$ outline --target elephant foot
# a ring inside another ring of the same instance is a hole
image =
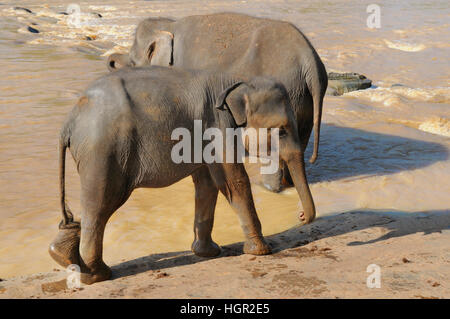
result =
[[[195,240],[192,244],[191,249],[194,253],[196,255],[202,257],[214,257],[220,254],[221,250],[220,246],[211,240]]]
[[[112,277],[112,272],[110,268],[102,261],[97,265],[95,266],[91,266],[87,267],[87,266],[82,267],[81,275],[80,278],[82,283],[85,284],[90,285],[94,283],[103,281],[108,280]]]
[[[60,230],[57,236],[50,245],[48,250],[51,257],[60,265],[65,268],[72,264],[80,264],[79,252],[80,234],[80,229],[81,229],[79,224],[73,223],[71,228],[64,228]]]
[[[271,254],[272,251],[270,246],[266,243],[263,237],[256,237],[249,239],[244,243],[244,247],[243,249],[244,253],[248,254],[257,255],[264,255]]]

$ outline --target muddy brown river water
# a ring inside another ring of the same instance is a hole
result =
[[[251,1],[99,1],[77,2],[81,9],[80,20],[74,24],[73,17],[57,13],[67,10],[70,1],[32,1],[0,2],[0,278],[51,270],[56,265],[47,254],[47,246],[56,234],[59,220],[57,143],[59,130],[64,118],[88,83],[106,72],[105,56],[111,53],[124,51],[131,45],[132,33],[140,19],[150,16],[182,17],[187,15],[226,11],[233,11],[294,22],[307,36],[319,53],[328,71],[361,73],[373,80],[373,88],[337,96],[326,96],[318,163],[306,167],[319,217],[354,210],[382,210],[394,213],[445,210],[450,209],[450,95],[449,80],[450,34],[449,30],[450,12],[448,1],[363,1],[359,0]],[[105,262],[112,264],[157,252],[188,250],[192,241],[194,202],[192,181],[188,178],[168,188],[136,190],[128,201],[110,220],[105,233]],[[253,192],[265,235],[277,233],[297,225],[298,196],[293,188],[276,195],[254,185]],[[217,207],[213,238],[221,245],[241,241],[243,237],[237,217],[221,195]],[[79,182],[75,167],[69,156],[66,181],[69,204],[75,213],[79,213]],[[371,29],[366,26],[367,6],[374,2],[381,7],[381,29]],[[32,10],[34,14],[12,8],[19,5]],[[40,31],[35,34],[27,30],[28,25]]]

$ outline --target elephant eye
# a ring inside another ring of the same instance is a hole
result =
[[[284,127],[280,127],[279,130],[279,137],[283,137],[287,135],[286,129]]]

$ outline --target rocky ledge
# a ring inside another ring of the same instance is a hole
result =
[[[327,95],[341,95],[348,92],[370,88],[372,85],[372,81],[365,76],[357,73],[341,73],[330,72],[328,75],[328,84]]]

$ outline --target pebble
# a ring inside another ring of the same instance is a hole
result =
[[[30,26],[28,26],[27,29],[29,32],[34,33],[40,33],[40,31]]]
[[[96,35],[92,35],[90,36],[86,36],[85,39],[89,41],[95,40],[97,37]]]
[[[156,275],[156,279],[165,278],[163,277],[167,277],[170,275],[167,273],[163,272],[161,273],[160,273]]]

